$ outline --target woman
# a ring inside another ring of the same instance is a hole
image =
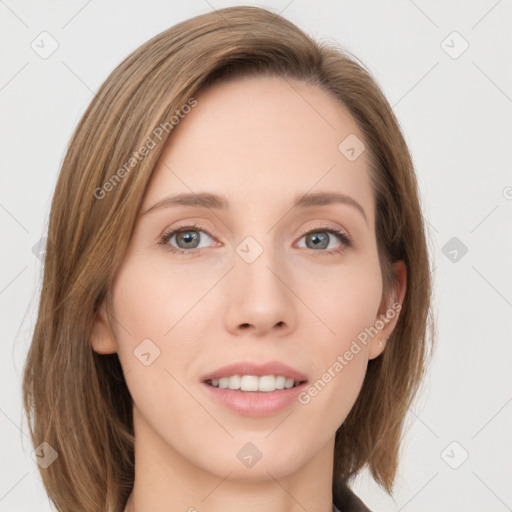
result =
[[[261,510],[368,511],[347,485],[364,466],[390,494],[398,463],[398,449],[404,418],[420,382],[428,355],[431,289],[428,252],[413,165],[397,121],[384,96],[367,71],[343,50],[318,44],[286,19],[257,7],[231,7],[187,20],[154,37],[126,58],[105,81],[77,127],[61,169],[50,216],[44,278],[38,318],[24,374],[25,409],[31,421],[32,440],[47,462],[39,468],[49,496],[59,511]]]

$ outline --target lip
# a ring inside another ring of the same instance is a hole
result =
[[[251,375],[259,377],[267,375],[284,376],[289,378],[293,378],[295,382],[307,381],[309,377],[298,370],[278,361],[271,361],[264,363],[258,363],[247,361],[230,364],[220,368],[201,377],[201,383],[209,380],[238,375]]]
[[[264,363],[246,361],[231,364],[217,369],[201,377],[201,384],[208,396],[212,398],[231,410],[239,414],[256,417],[269,416],[275,414],[289,406],[296,400],[298,395],[305,389],[308,381],[307,375],[288,365],[277,361],[271,361]],[[209,385],[206,381],[235,375],[251,375],[259,377],[267,375],[283,376],[302,383],[292,388],[277,390],[270,392],[232,390],[227,388],[222,389]]]
[[[308,384],[305,382],[293,388],[278,390],[270,392],[247,392],[239,390],[223,389],[214,387],[202,381],[201,385],[205,390],[208,395],[236,413],[246,416],[259,417],[274,415],[297,401],[297,397],[305,388]]]

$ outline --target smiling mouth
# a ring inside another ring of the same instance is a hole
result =
[[[271,376],[259,378],[255,376],[245,376],[241,378],[240,376],[235,376],[231,378],[209,379],[203,382],[213,388],[224,389],[241,393],[249,393],[258,394],[269,393],[279,391],[285,391],[299,386],[307,382],[304,380],[298,381],[280,376],[276,377]]]
[[[245,375],[241,376],[236,374],[230,377],[204,379],[201,383],[209,396],[216,401],[240,415],[254,417],[263,417],[273,415],[290,406],[297,400],[297,396],[303,391],[308,381],[303,379],[296,381],[290,377],[287,378],[281,375],[276,376],[269,374],[260,377],[253,375]]]

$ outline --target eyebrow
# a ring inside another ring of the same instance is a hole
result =
[[[209,209],[224,210],[228,210],[228,202],[226,197],[220,195],[204,192],[199,193],[182,193],[165,197],[144,211],[142,215],[145,215],[155,210],[164,208],[180,206],[201,207]],[[315,192],[296,196],[291,208],[298,208],[302,209],[311,207],[335,204],[343,204],[351,206],[361,213],[368,225],[368,219],[364,209],[358,202],[351,197],[341,193],[331,192]]]

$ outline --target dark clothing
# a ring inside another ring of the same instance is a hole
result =
[[[333,501],[334,503],[333,512],[372,512],[366,506],[346,484],[338,484],[333,491]]]

